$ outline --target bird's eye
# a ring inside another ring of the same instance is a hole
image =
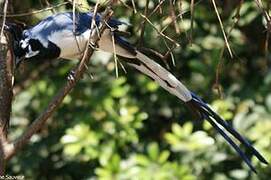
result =
[[[29,31],[25,30],[24,29],[23,33],[22,33],[24,38],[27,38],[29,35]]]

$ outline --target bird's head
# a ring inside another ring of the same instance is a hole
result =
[[[38,40],[32,39],[30,38],[30,34],[29,30],[27,30],[25,26],[21,26],[20,24],[11,23],[7,23],[9,24],[6,24],[5,29],[7,31],[12,35],[13,43],[13,50],[15,57],[15,63],[17,68],[23,60],[26,59],[30,59],[30,58],[35,56],[39,53],[39,49],[43,46],[41,44]]]
[[[17,67],[24,58],[26,53],[26,49],[22,48],[23,33],[26,28],[24,25],[17,23],[6,23],[5,26],[5,30],[11,34],[13,44],[12,42],[12,46],[15,57],[15,61]]]

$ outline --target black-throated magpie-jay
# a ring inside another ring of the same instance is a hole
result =
[[[108,22],[108,27],[103,34],[98,44],[98,48],[103,51],[114,53],[127,59],[127,63],[141,72],[145,74],[157,82],[161,86],[170,93],[176,96],[199,114],[202,119],[206,119],[226,140],[235,150],[250,168],[251,170],[256,171],[250,160],[244,152],[239,147],[228,135],[227,133],[229,133],[237,139],[246,147],[248,151],[259,159],[263,163],[268,164],[264,157],[244,138],[230,125],[217,114],[200,98],[189,90],[173,75],[160,65],[136,49],[115,31],[110,31],[117,28],[124,23],[114,19],[110,19]],[[73,12],[68,12],[66,13],[60,13],[46,18],[33,27],[25,30],[20,34],[16,33],[16,36],[14,46],[14,51],[18,64],[21,59],[52,59],[56,58],[73,59],[77,59],[81,57],[87,44],[90,34],[90,23],[93,17],[93,13],[76,13],[75,23],[73,20]],[[96,24],[99,24],[101,16],[98,13],[95,17]],[[115,48],[113,46],[112,35],[114,36]],[[9,26],[8,29],[14,33]],[[228,132],[224,131],[225,128]]]

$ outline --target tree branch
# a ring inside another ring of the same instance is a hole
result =
[[[13,86],[12,81],[12,73],[13,75],[12,66],[12,54],[9,47],[7,38],[3,35],[1,39],[0,40],[0,75],[0,110],[0,175],[4,174],[5,165],[5,161],[4,157],[5,155],[5,151],[4,149],[7,143],[7,133],[11,112],[12,100],[13,96],[12,87]]]
[[[30,139],[35,133],[41,129],[46,122],[52,115],[61,104],[66,95],[71,92],[71,91],[79,80],[81,79],[83,74],[86,70],[85,64],[89,64],[88,63],[94,51],[95,50],[89,47],[91,46],[87,46],[86,49],[85,53],[79,64],[75,70],[74,71],[74,80],[72,81],[67,81],[65,85],[63,87],[52,100],[49,104],[47,108],[42,112],[38,118],[34,120],[34,121],[26,131],[6,149],[5,159],[7,160],[11,158],[16,152],[22,148],[28,143]],[[106,27],[105,22],[109,20],[113,13],[111,9],[112,5],[113,5],[114,1],[111,1],[107,7],[107,8],[101,19],[101,23],[100,25],[99,32],[98,33],[95,29],[94,31],[95,32],[90,35],[90,42],[92,42],[92,44],[97,44],[100,38],[99,35],[100,33],[101,35]]]

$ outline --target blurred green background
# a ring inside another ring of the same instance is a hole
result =
[[[252,157],[252,161],[258,171],[258,175],[253,174],[226,142],[209,124],[198,119],[176,98],[166,92],[147,77],[126,66],[127,74],[119,66],[119,78],[115,77],[114,60],[110,54],[97,53],[92,58],[89,72],[94,76],[93,80],[87,75],[79,82],[73,92],[66,97],[62,105],[42,130],[31,139],[31,143],[8,162],[7,175],[25,175],[26,179],[129,179],[156,180],[171,179],[192,180],[196,179],[207,180],[242,179],[271,179],[271,168],[263,165]],[[190,1],[178,0],[171,6],[168,0],[149,18],[152,24],[145,22],[143,41],[139,41],[141,36],[140,29],[143,19],[140,13],[144,14],[146,0],[134,0],[137,13],[120,3],[114,7],[114,16],[130,24],[126,29],[134,35],[129,40],[140,47],[144,46],[165,54],[172,46],[171,42],[163,39],[152,26],[154,25],[159,31],[167,27],[163,33],[180,43],[181,47],[175,48],[172,54],[162,60],[149,54],[155,60],[166,67],[189,88],[205,99],[219,114],[236,128],[242,135],[246,136],[261,153],[271,162],[271,56],[265,18],[255,2],[251,0],[240,3],[236,1],[216,1],[226,33],[230,32],[228,39],[233,52],[233,58],[230,57],[225,45],[223,35],[214,8],[211,1],[195,1],[193,37],[191,46],[191,24]],[[15,93],[10,131],[11,138],[17,138],[42,111],[57,91],[66,82],[68,73],[77,62],[55,60],[49,61],[38,60],[24,63],[16,75]],[[9,11],[16,13],[36,11],[49,5],[43,0],[13,0]],[[30,26],[47,16],[53,14],[53,11],[44,11],[40,13],[9,19],[24,22]],[[97,1],[79,0],[77,10],[86,11]],[[171,22],[172,7],[177,15],[182,11],[184,15],[178,16],[175,27]],[[148,13],[153,12],[159,1],[149,0]],[[72,5],[64,5],[54,10],[56,12],[71,11]],[[62,0],[48,1],[53,5],[65,2]],[[125,0],[128,6],[133,7],[132,1]],[[264,5],[267,9],[270,3],[266,0]],[[240,6],[240,16],[235,16]],[[216,82],[216,73],[219,72],[219,78]],[[120,59],[124,66],[126,61]],[[176,65],[173,65],[172,56]]]

